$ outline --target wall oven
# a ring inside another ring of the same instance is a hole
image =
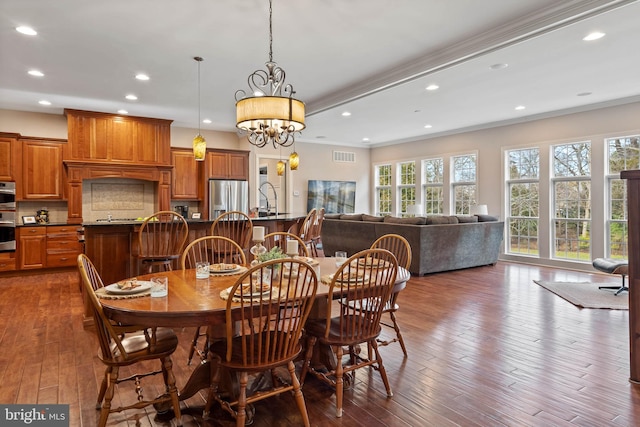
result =
[[[0,252],[15,251],[16,247],[15,233],[16,223],[16,191],[14,182],[0,182]]]

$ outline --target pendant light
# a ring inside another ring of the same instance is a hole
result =
[[[193,142],[193,149],[194,159],[197,161],[204,161],[206,153],[206,141],[204,137],[200,133],[201,114],[200,95],[201,97],[200,82],[200,64],[204,59],[201,57],[194,57],[193,59],[197,61],[198,67],[198,134],[194,137]]]
[[[295,149],[295,142],[293,151],[290,155],[289,158],[289,162],[290,170],[294,171],[298,169],[299,163],[299,158],[298,154]]]

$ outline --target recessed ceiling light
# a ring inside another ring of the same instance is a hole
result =
[[[582,97],[584,96],[588,96],[592,94],[592,92],[581,92],[583,93],[579,93],[576,95]]]
[[[119,114],[123,114],[124,115],[129,114],[127,110],[121,109],[117,111]]]
[[[426,90],[431,91],[433,91],[439,89],[439,86],[436,84],[431,84],[426,87]]]
[[[317,139],[326,139],[327,137],[323,135],[320,135],[315,138]]]
[[[213,122],[209,119],[203,119],[202,121],[203,123],[208,124],[212,123]]]
[[[515,107],[515,110],[524,110],[526,107],[522,105],[518,105],[520,106]]]
[[[508,67],[508,64],[504,63],[497,63],[490,66],[490,69],[495,70],[503,69]]]
[[[28,73],[29,75],[39,77],[43,77],[44,75],[45,74],[38,70],[29,70]]]
[[[125,96],[126,99],[134,101],[138,99],[139,98],[135,95],[133,94],[129,94]]]
[[[51,105],[51,102],[47,100],[41,100],[38,102],[40,105],[49,106]]]
[[[605,36],[605,33],[599,32],[592,32],[583,38],[584,41],[592,41],[597,40]]]
[[[348,111],[346,111],[342,113],[342,116],[346,117],[351,116],[351,113]]]
[[[148,75],[142,73],[135,75],[135,78],[139,80],[146,81],[150,79]]]
[[[427,124],[423,127],[426,129],[429,129],[433,127],[431,126],[433,125]]]
[[[37,30],[36,32],[33,28],[26,26],[18,26],[17,28],[16,26],[16,31],[26,35],[30,35],[32,36],[37,35]]]
[[[369,142],[370,140],[369,138],[365,137],[361,140],[364,142]]]

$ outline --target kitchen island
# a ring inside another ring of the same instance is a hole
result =
[[[132,220],[116,220],[109,221],[87,222],[83,223],[85,244],[85,252],[95,265],[105,284],[107,285],[138,274],[137,256],[138,252],[138,232],[142,221]],[[307,214],[282,214],[264,217],[252,218],[253,225],[265,226],[265,233],[277,231],[285,231],[304,219]],[[189,228],[189,236],[187,240],[187,244],[196,239],[207,235],[212,224],[213,220],[205,220],[192,219],[187,220]]]

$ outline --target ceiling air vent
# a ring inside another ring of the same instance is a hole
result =
[[[333,151],[333,161],[336,162],[351,163],[355,163],[355,152],[335,151]]]

